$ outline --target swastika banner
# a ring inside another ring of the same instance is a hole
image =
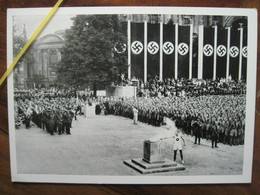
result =
[[[179,26],[178,39],[178,78],[189,78],[189,52],[190,32],[190,27],[188,26]]]
[[[171,22],[163,26],[164,29],[163,34],[163,74],[163,78],[173,78],[175,73],[175,48],[175,27]]]
[[[247,78],[247,60],[248,54],[247,39],[248,38],[247,33],[248,35],[247,30],[247,28],[243,28],[243,40],[242,55],[242,78],[240,79],[246,80]]]
[[[224,78],[226,77],[226,73],[227,51],[227,30],[224,28],[218,27],[217,37],[217,61],[216,74],[216,78]]]
[[[148,28],[147,41],[147,75],[148,81],[150,77],[151,78],[153,79],[156,75],[159,76],[159,67],[160,51],[159,53],[160,47],[159,48],[160,42],[160,24],[154,24],[148,23],[147,28]]]
[[[213,77],[213,64],[214,42],[214,29],[211,27],[205,27],[204,30],[204,36],[203,51],[203,78],[206,79],[212,79]]]
[[[141,78],[139,79],[144,79],[144,24],[142,23],[131,23],[131,73],[132,77]]]
[[[120,36],[119,35],[114,45],[114,55],[115,63],[117,66],[119,70],[119,73],[125,73],[127,70],[127,65],[126,67],[127,61],[127,54],[128,56],[127,49],[127,44],[124,39]],[[123,34],[127,37],[127,22],[121,22],[121,24],[118,31]]]
[[[240,32],[237,27],[232,27],[234,28],[231,28],[230,48],[230,53],[229,51],[230,59],[230,67],[229,72],[233,80],[234,78],[234,80],[238,79],[239,67],[239,50],[240,36]]]

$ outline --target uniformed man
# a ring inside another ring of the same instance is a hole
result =
[[[212,125],[211,128],[211,133],[212,147],[212,148],[216,147],[214,148],[218,148],[217,144],[218,140],[218,132],[217,128],[216,123]]]

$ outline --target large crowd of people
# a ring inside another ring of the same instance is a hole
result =
[[[41,88],[23,89],[14,89],[14,96],[15,100],[20,99],[28,98],[28,99],[44,97],[55,97],[53,98],[60,97],[65,98],[72,97],[76,97],[77,91],[75,88],[69,87],[48,87],[39,87]]]
[[[216,81],[210,80],[210,81],[194,79],[189,80],[179,79],[181,80],[169,79],[160,82],[158,78],[150,80],[145,86],[140,81],[137,87],[139,92],[139,97],[135,98],[107,97],[94,98],[91,92],[88,97],[72,88],[56,88],[54,87],[48,88],[21,90],[15,90],[14,96],[15,102],[15,120],[17,129],[23,122],[26,128],[30,128],[31,121],[40,128],[48,131],[51,135],[64,133],[69,134],[73,118],[82,113],[81,108],[95,100],[96,105],[96,114],[112,114],[130,118],[134,118],[135,112],[135,120],[155,126],[163,126],[165,117],[172,119],[175,123],[177,128],[182,129],[185,134],[195,135],[195,143],[200,144],[200,138],[211,139],[216,136],[217,141],[233,145],[244,144],[245,118],[245,108],[246,100],[245,98],[246,86],[244,82],[238,82],[224,79]]]
[[[164,122],[164,117],[170,118],[176,123],[176,127],[182,129],[187,134],[195,135],[196,137],[210,139],[215,129],[219,141],[225,143],[237,145],[238,144],[243,144],[244,140],[245,118],[245,95],[231,95],[227,96],[213,95],[211,96],[189,97],[158,97],[146,98],[144,97],[136,99],[132,98],[110,98],[102,101],[106,108],[107,114],[110,114],[133,118],[133,109],[138,109],[138,121],[156,126],[162,126]]]
[[[55,96],[52,94],[46,93],[44,94],[40,93],[36,93],[35,90],[32,90],[28,93],[20,93],[15,95],[15,102],[14,106],[15,114],[15,125],[18,129],[23,123],[28,130],[31,126],[32,121],[36,126],[45,130],[52,135],[58,133],[59,135],[64,134],[70,135],[70,129],[72,125],[73,116],[76,120],[77,115],[80,114],[81,107],[78,99],[72,96],[66,97],[65,93]],[[33,93],[36,96],[32,96]]]
[[[133,85],[137,86],[138,94],[139,97],[159,97],[163,96],[167,97],[172,96],[190,96],[213,95],[224,95],[245,94],[246,92],[246,84],[244,80],[237,81],[230,79],[232,78],[224,79],[225,78],[215,80],[209,79],[206,80],[202,79],[185,79],[183,78],[179,79],[171,78],[167,78],[161,81],[157,75],[152,80],[148,75],[148,82],[144,83],[142,79],[134,78],[130,80],[123,77],[115,84],[119,85],[123,85],[124,86]]]
[[[157,76],[153,79],[149,79],[145,86],[141,80],[137,79],[139,84],[138,87],[138,92],[139,96],[154,97],[158,97],[163,96],[167,97],[172,96],[192,96],[211,95],[215,95],[246,94],[246,83],[243,81],[235,81],[231,79],[206,80],[200,79],[176,79],[172,78],[172,79],[168,78],[161,81]]]

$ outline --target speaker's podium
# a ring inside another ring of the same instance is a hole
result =
[[[165,148],[163,144],[163,141],[159,140],[155,141],[149,140],[145,140],[143,144],[143,158],[132,159],[130,160],[125,160],[124,163],[125,164],[143,174],[161,172],[176,171],[183,170],[187,169],[182,165],[165,158]]]
[[[94,104],[90,105],[87,105],[83,107],[83,111],[84,115],[85,118],[89,117],[93,117],[97,114],[95,114],[95,109],[96,105]]]

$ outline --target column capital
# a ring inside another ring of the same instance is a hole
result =
[[[127,20],[132,20],[132,15],[130,14],[127,15]]]
[[[229,29],[233,26],[228,26],[226,27],[225,28],[225,29]]]
[[[194,21],[194,20],[195,19],[191,18],[188,20],[190,21],[190,25],[192,25]]]
[[[146,21],[146,23],[149,19],[149,17],[146,13],[144,16],[144,21]]]
[[[162,14],[161,13],[158,17],[160,23],[163,23],[164,18]]]
[[[239,31],[243,29],[243,23],[239,23],[240,27],[238,29]]]

